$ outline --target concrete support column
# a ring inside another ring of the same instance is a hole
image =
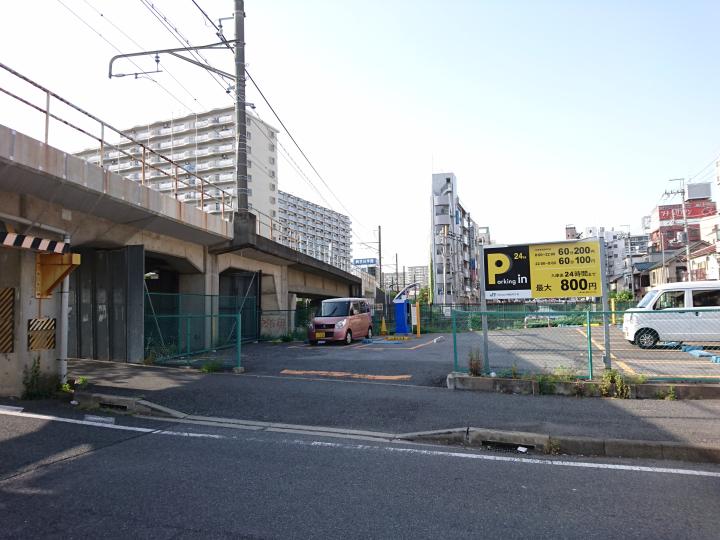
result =
[[[296,315],[297,295],[293,293],[288,293],[287,297],[288,299],[288,307],[289,311],[288,324],[288,333],[290,333],[295,329],[296,325]]]
[[[191,307],[193,312],[186,314],[197,316],[202,315],[206,317],[202,320],[195,318],[190,322],[192,345],[197,349],[202,341],[202,347],[208,349],[213,348],[217,340],[219,322],[218,318],[219,312],[219,277],[217,256],[210,254],[205,250],[203,265],[204,269],[203,273],[185,274],[179,274],[179,290],[180,294],[192,295],[193,300],[184,303]],[[199,335],[200,329],[202,327],[202,335]]]
[[[42,318],[55,319],[56,343],[60,304],[56,295],[49,299],[39,300],[35,298],[35,253],[28,250],[15,250],[0,247],[0,289],[12,289],[14,298],[12,313],[13,319],[13,352],[0,353],[0,396],[20,397],[24,390],[23,380],[24,374],[32,368],[33,363],[38,360],[40,369],[41,383],[52,385],[59,381],[59,366],[55,348],[30,351],[28,344],[28,323],[30,319]]]

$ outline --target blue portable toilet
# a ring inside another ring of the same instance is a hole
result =
[[[393,301],[395,309],[395,334],[407,334],[411,332],[411,322],[410,303],[408,297],[409,291],[415,288],[419,288],[420,283],[414,283],[406,287],[397,294]]]

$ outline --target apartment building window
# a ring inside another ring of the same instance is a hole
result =
[[[247,131],[246,134],[246,139],[249,140],[252,138],[252,135],[250,131]]]
[[[268,186],[270,186],[270,191],[275,191],[276,189],[276,185],[272,183]]]
[[[246,145],[246,153],[248,154],[252,153],[252,149],[250,145]]]
[[[247,181],[250,182],[252,181],[252,176],[253,175],[249,174],[247,176]]]
[[[269,157],[269,163],[272,165],[274,165],[276,161],[277,160],[273,157]]]
[[[269,198],[270,203],[272,204],[276,204],[276,198],[271,196]]]
[[[252,166],[252,162],[251,160],[247,160],[247,168],[251,168]]]
[[[275,171],[272,169],[269,170],[269,175],[271,178],[275,178]]]
[[[274,143],[269,143],[268,148],[270,151],[274,151],[276,150],[275,145]]]

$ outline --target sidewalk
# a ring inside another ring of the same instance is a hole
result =
[[[305,379],[277,376],[236,375],[223,373],[203,374],[193,370],[154,367],[105,362],[76,360],[70,362],[70,377],[85,376],[91,382],[90,391],[127,396],[142,396],[147,400],[188,414],[267,422],[273,422],[399,433],[469,427],[541,433],[558,436],[577,436],[720,445],[720,400],[690,401],[629,400],[548,396],[524,396],[456,391],[441,388],[336,380]]]

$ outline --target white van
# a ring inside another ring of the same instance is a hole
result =
[[[623,316],[623,333],[626,340],[645,349],[654,347],[658,342],[720,342],[720,281],[695,281],[663,284],[650,290],[642,299],[636,308],[628,309]]]

